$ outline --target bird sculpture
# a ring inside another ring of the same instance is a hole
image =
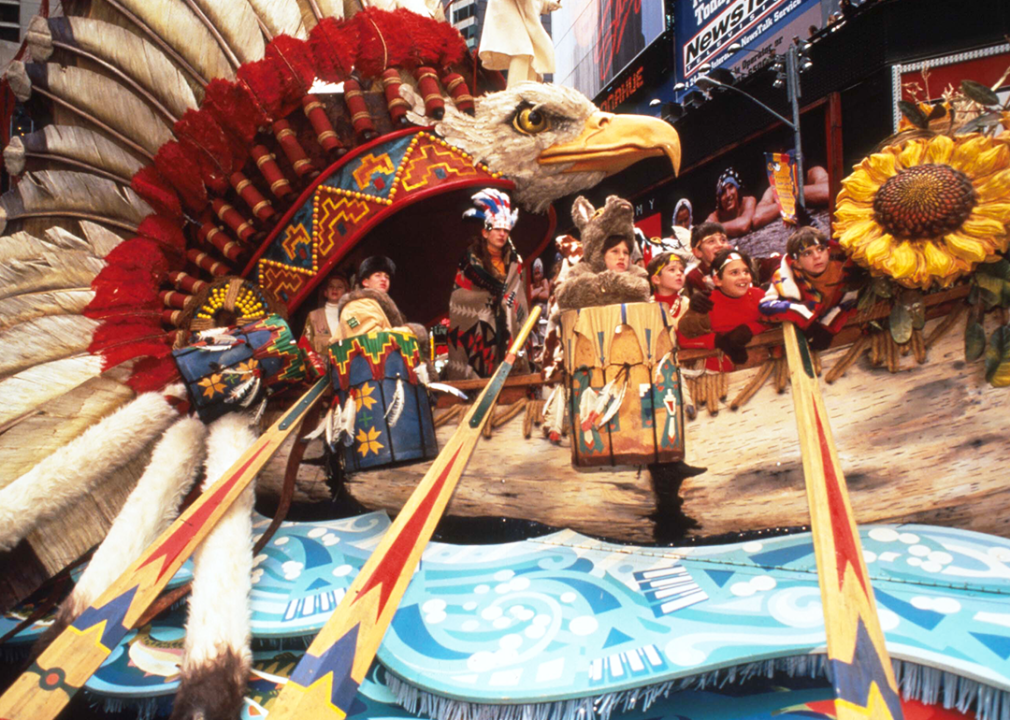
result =
[[[438,143],[485,177],[509,182],[517,202],[536,213],[645,157],[665,156],[678,168],[681,148],[675,131],[660,119],[602,113],[586,98],[570,88],[528,82],[494,93],[494,75],[473,73],[464,39],[433,10],[419,14],[391,2],[347,15],[335,0],[109,0],[99,3],[65,1],[66,17],[34,19],[27,34],[28,62],[13,62],[4,79],[20,100],[52,121],[29,135],[13,138],[3,153],[6,167],[18,180],[0,201],[0,561],[19,568],[0,590],[0,607],[8,607],[108,535],[58,617],[63,628],[164,529],[199,476],[213,481],[255,438],[256,410],[271,391],[272,362],[308,370],[312,360],[295,348],[282,320],[324,277],[338,256],[327,256],[317,243],[295,273],[298,290],[287,290],[271,251],[297,239],[285,233],[318,184],[389,138]],[[247,613],[251,493],[206,541],[198,556],[175,718],[234,717],[250,661]],[[261,353],[229,366],[212,364],[262,330],[266,322],[275,332]],[[372,204],[388,213],[407,206],[404,166],[390,167],[387,194]],[[187,387],[176,358],[187,348],[221,370]],[[218,394],[232,412],[218,418],[205,415],[200,402]],[[372,202],[370,191],[333,188],[349,201]],[[320,82],[337,83],[338,93],[316,93]],[[352,242],[369,242],[364,230]]]

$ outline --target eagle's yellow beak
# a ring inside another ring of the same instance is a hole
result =
[[[681,154],[679,136],[674,128],[667,122],[654,117],[635,115],[618,115],[598,111],[589,117],[582,132],[572,141],[552,146],[543,151],[537,160],[540,165],[574,163],[565,172],[602,171],[610,176],[647,157],[665,156],[670,159],[675,174],[679,173]]]

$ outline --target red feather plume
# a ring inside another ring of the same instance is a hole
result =
[[[357,26],[351,23],[340,23],[330,16],[319,22],[310,34],[309,44],[316,62],[316,69],[319,77],[328,82],[341,82],[349,77],[354,67],[358,43],[358,33]]]
[[[289,76],[288,82],[298,85],[297,97],[299,101],[309,90],[315,78],[315,71],[311,50],[307,42],[285,35],[278,35],[266,48],[265,57],[275,59],[278,63],[281,74]]]
[[[211,189],[220,194],[224,194],[228,189],[227,179],[240,165],[234,156],[234,150],[222,128],[214,120],[210,113],[194,110],[187,110],[185,114],[174,124],[174,132],[182,146],[199,166],[204,181]]]
[[[218,124],[232,132],[246,144],[251,143],[259,127],[267,124],[268,118],[264,110],[247,86],[242,83],[234,83],[221,79],[213,79],[205,89],[205,96],[200,108],[212,115]]]
[[[157,212],[179,218],[183,215],[181,202],[176,192],[171,186],[158,172],[154,166],[144,166],[131,178],[131,186],[133,190],[155,208]]]
[[[186,208],[196,211],[206,206],[208,199],[207,190],[202,180],[199,166],[182,147],[177,141],[169,141],[160,147],[155,157],[155,165],[161,176],[171,183],[179,194]]]
[[[373,78],[379,76],[387,67],[400,67],[408,62],[411,42],[400,16],[390,12],[376,9],[365,9],[355,14],[350,22],[358,28],[358,49],[355,67],[362,78]]]
[[[433,22],[433,33],[441,37],[443,45],[438,64],[443,68],[449,68],[462,63],[469,54],[469,50],[464,39],[457,28],[445,22]]]
[[[440,31],[433,26],[444,24],[403,8],[399,8],[391,13],[401,24],[405,36],[403,45],[409,50],[403,67],[410,69],[423,65],[433,65],[437,63],[442,53],[445,43]]]

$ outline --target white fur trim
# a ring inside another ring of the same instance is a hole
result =
[[[199,470],[204,454],[205,425],[195,417],[188,417],[179,420],[167,430],[155,448],[147,468],[128,498],[105,539],[97,550],[64,606],[69,607],[74,619],[94,601],[166,529],[177,514],[179,506]]]
[[[189,611],[181,670],[183,675],[208,668],[219,657],[230,651],[242,658],[247,670],[251,665],[251,652],[249,647],[251,636],[248,599],[251,589],[252,555],[252,527],[251,514],[254,497],[254,484],[250,484],[193,554],[193,590],[189,600]],[[214,422],[210,427],[207,449],[205,490],[222,476],[258,438],[250,424],[252,417],[246,413],[230,413]]]
[[[11,483],[0,490],[0,550],[9,550],[40,521],[56,514],[76,499],[88,493],[114,470],[123,466],[142,451],[153,439],[161,434],[178,416],[177,409],[166,400],[163,391],[144,394],[95,425]],[[164,392],[178,396],[185,392],[184,386],[178,384]]]

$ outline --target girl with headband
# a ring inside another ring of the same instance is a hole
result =
[[[712,278],[715,288],[710,298],[712,308],[705,314],[692,307],[685,313],[678,326],[678,336],[682,347],[720,349],[726,356],[720,365],[717,358],[708,358],[705,366],[712,371],[729,371],[739,364],[745,363],[748,356],[746,346],[753,336],[770,328],[762,320],[759,305],[765,294],[759,289],[753,287],[751,258],[744,252],[727,248],[716,255],[711,266]]]

